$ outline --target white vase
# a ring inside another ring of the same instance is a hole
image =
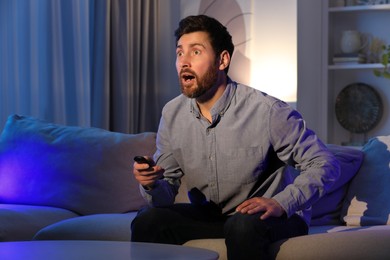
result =
[[[348,30],[342,32],[341,42],[340,43],[341,51],[344,53],[355,53],[365,47],[365,43],[362,42],[362,38],[360,32],[353,30]]]

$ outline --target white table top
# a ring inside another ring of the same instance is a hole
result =
[[[0,242],[0,259],[9,260],[23,260],[27,259],[32,260],[66,260],[87,260],[91,259],[98,260],[131,260],[146,260],[151,259],[155,260],[162,259],[173,260],[186,259],[184,260],[218,259],[218,253],[210,250],[181,246],[163,244],[131,242],[111,241],[95,241],[73,240],[53,240],[49,241],[32,241],[10,242]]]

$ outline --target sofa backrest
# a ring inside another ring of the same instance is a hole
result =
[[[68,209],[83,215],[99,213],[120,213],[135,210],[146,204],[140,193],[138,183],[134,178],[132,173],[133,157],[137,155],[145,155],[152,156],[155,151],[155,133],[126,134],[112,132],[97,128],[65,126],[50,123],[30,117],[13,115],[8,118],[0,138],[0,203],[38,205],[50,206]]]

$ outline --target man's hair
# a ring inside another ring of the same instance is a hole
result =
[[[234,50],[234,46],[232,41],[232,37],[225,26],[224,26],[217,20],[211,17],[204,15],[198,15],[196,16],[189,16],[185,18],[180,21],[179,26],[175,31],[176,43],[178,42],[182,35],[190,33],[199,31],[206,32],[209,36],[212,46],[217,57],[223,52],[221,51],[227,50],[231,58]],[[226,75],[228,73],[229,65],[225,70]]]

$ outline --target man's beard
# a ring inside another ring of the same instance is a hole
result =
[[[214,66],[209,70],[208,70],[206,74],[201,78],[193,71],[190,69],[184,69],[183,71],[191,73],[195,78],[193,84],[190,86],[186,86],[183,82],[182,77],[180,77],[179,84],[180,82],[181,89],[183,94],[189,98],[198,98],[202,96],[208,91],[215,86],[217,79],[218,75],[216,66]]]

